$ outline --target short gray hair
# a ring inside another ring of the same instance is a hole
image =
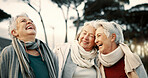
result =
[[[10,37],[13,38],[13,35],[11,34],[12,30],[16,29],[16,19],[19,17],[27,17],[29,16],[25,13],[22,13],[14,17],[9,18],[9,24],[8,29]]]
[[[101,26],[102,27],[104,28],[104,32],[107,37],[108,37],[112,34],[115,33],[116,35],[116,41],[115,39],[116,44],[123,43],[124,41],[123,33],[122,30],[123,30],[122,26],[112,21],[113,22],[103,21],[97,20],[95,23],[95,27],[97,28]]]

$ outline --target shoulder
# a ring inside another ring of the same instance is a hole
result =
[[[53,50],[54,53],[61,51],[63,51],[61,52],[67,51],[65,50],[70,48],[70,43],[62,43],[64,44],[60,44],[56,46]]]
[[[137,61],[138,60],[142,65],[142,62],[139,56],[135,53],[133,53],[133,54]]]
[[[13,49],[14,50],[12,45],[8,45],[10,46],[5,47],[2,51],[0,55],[0,59],[1,61],[4,60],[10,60],[11,57],[13,57],[13,51],[14,53]]]
[[[61,43],[63,44],[59,44],[55,47],[58,48],[62,48],[66,47],[70,45],[70,43]]]
[[[14,46],[11,45],[7,46],[2,50],[1,55],[9,54],[12,53],[13,47]]]

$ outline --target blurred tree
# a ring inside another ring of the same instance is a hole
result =
[[[42,16],[41,15],[41,0],[36,1],[33,3],[31,3],[31,0],[21,0],[28,4],[31,8],[37,12],[41,20],[41,22],[43,27],[45,38],[46,43],[48,46],[48,42],[46,32],[45,27]],[[38,2],[36,5],[35,2]],[[33,5],[34,3],[35,5],[36,6]],[[36,7],[37,7],[37,8],[36,9]]]
[[[11,15],[6,13],[2,10],[0,8],[0,22],[5,19],[9,19],[7,18],[11,17]]]
[[[77,10],[78,6],[85,0],[50,0],[55,3],[56,3],[61,10],[62,11],[65,22],[66,26],[66,31],[65,42],[69,41],[67,39],[67,30],[68,32],[67,26],[68,16],[69,18],[68,14],[69,16],[69,8],[70,8],[74,9],[77,13],[77,20],[75,21],[76,23],[76,28],[77,26],[76,31],[76,35],[77,33],[79,28],[79,24],[80,18],[78,8]],[[64,12],[64,8],[61,6],[65,6],[67,10],[65,14]],[[74,6],[71,6],[72,5]]]
[[[121,17],[123,13],[122,13],[124,10],[124,6],[122,5],[127,4],[130,2],[127,0],[105,0],[101,1],[103,0],[99,0],[91,1],[93,0],[88,0],[86,4],[85,3],[84,11],[85,9],[84,14],[84,20],[88,20],[86,21],[90,20],[94,19],[92,20],[97,19],[105,19],[110,20],[114,19],[116,20],[120,15]],[[114,13],[114,15],[111,14]]]
[[[80,25],[80,17],[79,13],[78,8],[84,0],[71,0],[71,4],[75,6],[73,8],[77,13],[77,18],[75,23],[76,23],[75,27],[76,25],[76,32],[75,37],[77,35]]]
[[[127,25],[129,25],[127,30],[125,33],[126,40],[132,40],[132,44],[136,45],[135,46],[133,50],[133,51],[138,52],[136,51],[140,50],[140,55],[144,56],[148,55],[148,48],[147,50],[148,44],[147,46],[148,42],[147,44],[148,40],[148,30],[147,32],[148,28],[148,21],[147,23],[148,17],[148,4],[139,4],[141,5],[137,5],[128,10],[128,14],[127,12],[128,15],[125,15],[126,19]],[[140,49],[138,48],[139,46],[140,48]]]
[[[63,14],[64,19],[65,21],[66,29],[65,42],[69,41],[67,39],[67,35],[68,31],[67,26],[68,16],[69,12],[70,2],[69,0],[50,0],[52,1],[58,5],[58,6],[61,10]],[[65,14],[64,12],[64,8],[61,6],[64,5],[65,6],[67,10]]]

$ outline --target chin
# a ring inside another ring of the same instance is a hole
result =
[[[99,50],[100,53],[104,54],[102,50]]]
[[[36,32],[32,31],[33,32],[28,32],[28,34],[36,35]]]

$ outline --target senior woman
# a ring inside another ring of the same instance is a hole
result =
[[[139,56],[131,52],[131,51],[128,46],[124,43],[124,39],[122,29],[122,27],[118,24],[114,22],[102,21],[100,21],[99,20],[95,22],[95,25],[97,29],[95,35],[96,37],[95,42],[98,47],[99,51],[99,62],[101,63],[100,70],[102,77],[103,78],[147,78],[147,75],[144,67]]]
[[[59,62],[59,78],[99,78],[100,75],[98,74],[100,73],[98,68],[97,67],[95,62],[94,62],[97,55],[97,50],[95,48],[95,41],[94,43],[95,37],[95,30],[96,30],[93,26],[93,22],[94,21],[85,23],[80,33],[77,38],[78,39],[74,41],[69,43],[65,43],[62,45],[54,49],[55,54],[58,56]]]
[[[0,78],[57,78],[58,74],[58,62],[54,54],[50,51],[49,47],[40,40],[35,38],[36,36],[36,27],[32,20],[26,15],[28,14],[21,14],[12,19],[11,17],[9,29],[10,35],[12,39],[12,44],[3,49],[2,53],[0,55]]]

